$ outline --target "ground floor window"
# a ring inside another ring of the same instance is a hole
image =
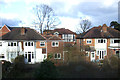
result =
[[[61,59],[61,53],[57,53],[54,55],[54,59]]]
[[[116,57],[117,55],[120,59],[120,50],[116,50]]]
[[[0,54],[0,58],[5,58],[4,54]]]
[[[99,59],[103,59],[105,55],[106,56],[107,55],[105,50],[98,50],[97,52],[97,56],[99,56]]]
[[[87,56],[88,58],[89,55],[88,51],[87,53],[86,51],[85,56]]]

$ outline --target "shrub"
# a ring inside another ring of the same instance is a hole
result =
[[[3,61],[4,63],[2,65],[2,77],[5,78],[6,78],[7,75],[9,70],[12,65],[9,61]]]
[[[58,71],[56,67],[53,62],[46,60],[45,61],[41,63],[39,67],[36,71],[34,75],[35,77],[35,78],[39,79],[52,78],[57,78],[58,76]]]

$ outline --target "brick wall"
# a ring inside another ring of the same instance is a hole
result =
[[[63,44],[65,44],[61,41],[59,41],[59,46],[57,47],[52,47],[52,41],[48,41],[47,44],[47,52],[48,56],[49,54],[53,54],[51,55],[53,56],[51,60],[55,62],[55,63],[57,62],[60,63],[58,62],[63,62]],[[61,53],[61,59],[54,59],[55,52],[56,53]],[[56,41],[57,41],[57,40],[56,39]]]
[[[0,36],[4,35],[9,32],[11,31],[6,27],[8,26],[4,25],[0,31]]]

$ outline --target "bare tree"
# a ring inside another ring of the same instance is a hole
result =
[[[35,26],[36,24],[39,25],[39,28],[41,35],[43,31],[43,29],[51,30],[49,29],[53,28],[59,24],[59,20],[54,14],[54,12],[52,8],[47,5],[43,4],[39,5],[35,5],[37,6],[34,8],[33,8],[36,16],[36,20],[34,22]]]
[[[76,28],[76,33],[86,32],[91,26],[91,21],[90,21],[87,19],[80,21],[79,25],[80,26]]]

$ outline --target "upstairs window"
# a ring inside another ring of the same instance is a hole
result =
[[[52,43],[52,47],[58,47],[59,46],[59,42],[57,41],[53,41]]]
[[[106,43],[106,40],[104,39],[98,39],[98,43]]]
[[[45,42],[43,41],[41,41],[40,44],[41,47],[44,47],[45,46]]]
[[[15,42],[8,42],[8,46],[17,46],[17,43]]]
[[[120,43],[120,40],[114,40],[114,43]]]
[[[25,46],[33,46],[33,42],[25,42]]]
[[[87,44],[91,44],[92,42],[92,40],[91,39],[87,39]]]

